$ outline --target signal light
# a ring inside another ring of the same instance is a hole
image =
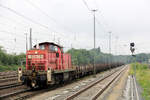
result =
[[[19,68],[19,71],[21,71],[21,68]]]
[[[133,41],[131,44],[130,42],[130,49],[133,57],[135,49],[134,47],[135,45]]]
[[[131,45],[129,46],[134,47],[135,46],[134,42],[129,44]]]

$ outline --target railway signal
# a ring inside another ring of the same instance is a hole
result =
[[[134,54],[135,50],[134,46],[135,46],[134,42],[133,42],[131,43],[130,44],[130,50],[132,54],[132,56],[136,56]]]
[[[135,64],[136,60],[136,55],[134,54],[135,50],[135,43],[133,42],[131,43],[130,44],[130,50],[132,54],[133,58],[133,61]],[[134,67],[134,71],[135,73],[133,74],[136,74],[136,64]]]

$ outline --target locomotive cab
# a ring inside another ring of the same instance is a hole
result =
[[[26,69],[29,70],[33,70],[33,69],[46,71],[50,66],[49,65],[49,60],[58,60],[57,57],[58,59],[60,54],[61,56],[62,52],[61,53],[62,48],[61,47],[53,43],[45,42],[44,43],[40,43],[38,48],[36,44],[33,49],[28,51],[27,52],[27,57],[26,61],[27,61],[26,65]]]
[[[71,68],[71,56],[69,54],[63,53],[63,49],[62,46],[56,44],[51,42],[44,42],[37,45],[36,44],[33,48],[33,49],[27,51],[26,56],[26,70],[23,70],[22,72],[21,81],[22,81],[29,86],[34,87],[47,84],[51,84],[55,82],[52,81],[56,79],[52,78],[52,77],[56,72],[60,72],[68,69]]]

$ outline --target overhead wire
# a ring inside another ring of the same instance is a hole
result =
[[[96,23],[98,23],[100,27],[103,27],[103,31],[105,34],[106,31],[104,26],[102,25],[101,24],[97,17],[95,17],[96,21]],[[82,0],[84,4],[88,10],[88,11],[92,11],[92,9],[90,9],[86,1],[84,0]],[[95,3],[96,4],[96,0]],[[96,6],[97,6],[98,5],[96,5]],[[98,12],[99,12],[99,11],[98,10]]]
[[[4,33],[13,35],[14,34],[24,39],[26,38],[23,35],[15,34],[16,32],[9,32],[4,30],[0,30],[0,32],[3,32]],[[7,19],[8,20],[12,21],[13,23],[16,23],[16,24],[22,24],[23,26],[24,24],[21,23],[17,23],[18,22],[12,19],[10,19],[11,18],[5,17],[3,16],[3,18]],[[1,25],[8,25],[3,23],[0,23]],[[22,33],[26,33],[26,32],[22,32]],[[11,26],[12,28],[13,26]],[[20,38],[18,38],[19,40]],[[35,39],[34,37],[33,39]],[[46,34],[49,35],[49,34]],[[45,36],[45,35],[42,35]],[[9,25],[10,26],[10,25]],[[45,34],[45,33],[44,34]],[[4,40],[4,39],[3,40]],[[21,40],[22,40],[22,39]]]
[[[51,31],[52,31],[56,32],[57,31],[50,29],[52,30],[50,30],[48,26],[42,24],[31,19],[32,18],[27,17],[20,13],[12,9],[1,4],[0,3],[0,7],[1,7],[10,11],[23,18],[29,21],[42,27]]]
[[[27,17],[20,13],[8,7],[1,4],[0,3],[0,7],[1,7],[10,11],[21,17],[22,17],[27,20],[33,23],[45,28],[49,30],[49,26],[48,28],[47,26],[35,21],[28,17]],[[2,32],[11,34],[11,32],[4,31],[0,31]],[[17,35],[20,37],[23,37],[19,35]],[[57,31],[52,30],[55,32]]]
[[[103,18],[103,22],[101,22],[105,25],[103,26],[110,28],[108,29],[112,29],[106,20],[103,13],[102,14],[102,10],[101,12],[99,11],[98,10],[99,15]]]
[[[0,30],[0,32],[6,33],[12,35],[13,33],[14,32],[9,32],[4,30]],[[22,38],[23,36],[18,34],[16,35]],[[23,39],[25,39],[24,37]]]
[[[19,34],[15,34],[17,32],[11,32],[4,30],[0,30],[1,34],[2,33],[8,34],[13,36],[13,34],[14,34],[18,37],[20,38],[16,38],[16,37],[13,39],[9,39],[10,41],[8,41],[8,40],[8,36],[6,40],[6,38],[1,38],[0,41],[2,42],[6,42],[6,41],[10,42],[11,41],[12,44],[12,41],[20,39],[19,40],[22,40],[20,42],[17,42],[17,45],[19,43],[21,45],[24,45],[25,41],[22,41],[23,40],[25,40],[25,36]],[[5,25],[7,24],[1,23],[0,22],[1,25]],[[37,39],[38,38],[33,38],[33,40]],[[3,17],[6,18],[8,17]],[[21,32],[24,33],[26,32]],[[46,35],[41,35],[44,36]],[[8,20],[10,20],[9,18]],[[15,21],[13,20],[15,22],[17,21]],[[9,24],[9,26],[10,26],[10,25]],[[45,34],[45,33],[44,32],[44,34]],[[39,39],[40,41],[40,38]],[[15,45],[16,45],[16,44],[15,43]],[[14,46],[14,48],[15,48],[15,47]],[[11,20],[11,21],[12,21],[12,20]],[[22,43],[23,43],[23,44],[22,44]]]
[[[86,1],[84,0],[82,0],[84,4],[87,8],[90,12],[91,10],[88,5]],[[100,26],[101,24],[97,17],[94,18],[98,21],[96,21]],[[95,0],[95,5],[96,3],[96,1],[97,0]],[[97,6],[98,5],[96,5],[96,6]],[[98,10],[98,12],[99,12],[99,11]],[[105,30],[104,31],[105,33]]]
[[[10,21],[16,24],[20,24],[19,25],[21,24],[22,28],[30,28],[27,26],[23,24],[25,23],[21,22],[18,22],[18,20],[14,20],[11,16],[11,18],[7,16],[4,16],[0,14],[1,17],[5,18],[5,19]],[[20,20],[19,19],[19,21],[20,21]]]
[[[88,5],[86,1],[84,0],[82,0],[84,4],[89,11],[91,11],[91,10]]]
[[[88,5],[86,1],[84,0],[82,0],[84,4],[87,8],[90,12],[91,10]],[[96,18],[97,22],[100,26],[101,24],[97,17]],[[98,9],[98,7],[96,1],[97,0],[95,0],[95,4]],[[97,12],[101,14],[98,10]],[[104,31],[105,32],[106,32],[105,28]]]
[[[73,34],[72,30],[69,29],[71,28],[65,27],[67,26],[60,24],[62,23],[58,23],[56,19],[52,17],[43,10],[38,6],[29,0],[24,0],[32,6],[39,11],[49,19],[58,25],[62,27],[63,27],[63,29],[67,32],[72,32]],[[62,34],[60,34],[64,36],[62,37],[67,37]],[[58,40],[59,42],[59,38],[58,36]],[[56,42],[55,40],[54,42]],[[66,29],[67,29],[67,30],[66,31]],[[53,40],[54,40],[54,39],[53,38]],[[64,42],[64,39],[63,40]]]
[[[98,23],[102,28],[103,26],[103,32],[106,33],[104,32],[108,33],[107,32],[105,28],[103,24],[102,26],[102,23],[97,19],[99,18],[95,17],[96,21],[96,23]]]
[[[12,46],[13,50],[15,48],[11,45],[13,45],[13,42],[9,43],[10,42],[6,42],[4,43],[2,44],[4,45],[0,45],[5,47],[3,48],[7,47],[11,48]],[[15,47],[20,48],[24,49],[21,47],[20,46],[25,45],[23,44],[19,44],[21,45],[19,46],[20,45],[16,45]],[[0,42],[4,42],[2,41],[0,41]],[[14,42],[14,43],[15,43],[16,42]],[[17,42],[17,44],[18,44],[18,43]]]
[[[35,24],[39,24],[38,25],[47,29],[49,29],[49,27],[47,27],[47,26],[35,21],[30,18],[25,16],[18,12],[12,9],[7,7],[0,4],[0,7],[4,8],[16,14],[21,17],[22,17],[27,20]],[[91,11],[88,5],[85,0],[83,0],[84,5],[89,9],[87,10],[90,10]],[[50,17],[49,14],[47,17],[51,18]],[[47,14],[46,12],[45,15]],[[41,9],[40,11],[42,11]]]
[[[4,8],[16,14],[21,17],[22,17],[27,20],[30,21],[30,18],[28,19],[29,18],[23,15],[18,12],[17,12],[14,10],[10,8],[4,6],[0,4],[0,7]],[[37,23],[31,19],[31,22],[35,24],[39,24]],[[51,32],[48,28],[47,26],[43,27],[45,28],[50,32]],[[10,20],[10,18],[6,17],[3,18],[8,18],[6,19]],[[15,20],[12,20],[11,18],[11,21],[15,22]],[[60,35],[60,34],[64,36],[61,32],[59,35]],[[53,31],[56,33],[59,33],[55,31]],[[48,33],[47,35],[49,35]],[[41,25],[41,24],[40,23],[40,25]]]
[[[46,16],[48,17],[46,18],[48,18],[55,23],[62,26],[65,30],[66,28],[66,26],[63,25],[57,22],[56,19],[52,18],[54,17],[49,16],[49,14],[48,14],[43,10],[39,7],[29,0],[24,0],[39,11]],[[70,32],[70,30],[67,26],[67,28]]]
[[[18,42],[17,41],[18,39],[22,40],[26,38],[23,38],[21,35],[15,34],[16,35],[19,37],[22,37],[22,39],[19,38],[16,38],[16,37],[13,39],[8,39],[8,36],[7,39],[2,38],[4,39],[0,39],[0,42],[3,42],[3,45],[4,43],[6,48],[9,44],[9,46],[10,48],[13,44],[12,45],[13,41],[14,43],[15,44],[13,50],[12,48],[13,51],[17,49],[15,48],[18,47],[16,48],[20,48],[20,47],[21,46],[23,45],[26,44],[22,41]],[[0,32],[7,34],[13,35],[13,33],[11,32],[6,31],[2,30],[0,30]],[[11,44],[10,42],[6,42],[5,40],[11,40]],[[17,47],[16,44],[17,42],[17,45],[19,44],[20,45],[19,47],[18,46]]]

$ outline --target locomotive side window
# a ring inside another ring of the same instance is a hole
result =
[[[56,45],[55,47],[55,51],[58,51],[58,47]]]
[[[55,47],[53,45],[49,45],[49,50],[51,51],[55,51]]]
[[[45,48],[45,46],[44,45],[40,45],[39,48],[39,49],[44,50]]]
[[[57,46],[51,45],[49,45],[49,50],[52,51],[58,51],[58,50]]]

